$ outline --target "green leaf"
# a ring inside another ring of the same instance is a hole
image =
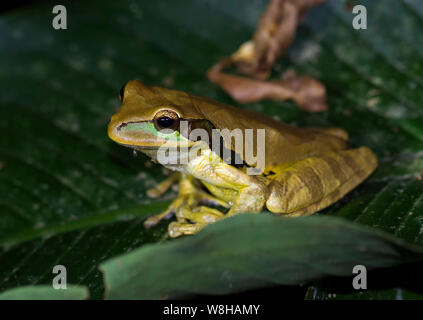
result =
[[[250,38],[268,1],[220,0],[140,1],[78,0],[65,3],[68,14],[68,30],[53,30],[51,23],[53,2],[37,3],[5,13],[0,18],[0,175],[0,290],[21,286],[51,283],[53,266],[60,264],[67,266],[69,283],[88,286],[93,298],[103,297],[103,279],[97,265],[110,258],[149,244],[166,241],[166,224],[146,231],[142,223],[146,216],[162,211],[176,193],[171,192],[161,199],[152,201],[145,196],[146,189],[165,177],[159,165],[149,166],[146,157],[133,158],[131,151],[109,141],[106,134],[107,122],[116,109],[119,88],[130,79],[138,79],[150,85],[163,85],[255,110],[300,126],[343,127],[349,132],[353,146],[367,145],[376,152],[381,164],[373,176],[342,200],[320,213],[350,221],[352,229],[361,224],[418,245],[423,243],[423,182],[417,178],[423,173],[423,80],[423,46],[414,38],[423,31],[423,4],[418,0],[361,1],[368,9],[368,29],[359,31],[351,28],[352,15],[342,0],[332,0],[310,11],[287,55],[275,66],[272,77],[279,78],[287,68],[316,77],[327,86],[330,111],[319,114],[308,114],[292,104],[268,101],[246,105],[237,104],[204,77],[206,70],[222,57],[230,55],[242,43]],[[273,284],[276,280],[262,278],[247,267],[231,277],[240,279],[248,273],[249,283],[240,281],[230,292]],[[243,249],[253,257],[257,248],[249,240]],[[174,261],[169,257],[160,269],[152,270],[161,274]],[[263,234],[262,242],[272,246],[272,235]],[[307,224],[309,219],[301,219],[296,222],[286,222],[289,226]],[[238,231],[242,218],[228,222]],[[202,292],[221,292],[211,285]],[[277,271],[280,266],[271,264],[263,268]],[[326,259],[337,259],[336,255],[327,250]],[[181,283],[186,292],[194,292],[187,283]],[[148,247],[151,252],[163,250],[158,246]],[[301,255],[311,254],[303,249],[298,249]],[[258,231],[250,230],[252,240]],[[201,265],[198,269],[207,270],[208,265]],[[157,279],[157,274],[143,275]],[[165,285],[161,280],[153,285]]]
[[[79,300],[88,299],[89,295],[88,288],[81,286],[71,286],[65,289],[55,289],[51,286],[24,286],[11,289],[4,292],[0,293],[0,300]]]
[[[409,245],[387,234],[354,225],[338,218],[328,217],[316,217],[292,219],[283,219],[265,214],[258,215],[245,214],[213,224],[195,236],[159,245],[147,245],[130,253],[110,260],[100,266],[104,273],[108,297],[112,299],[156,299],[192,293],[224,294],[260,285],[280,284],[289,285],[303,283],[323,277],[352,275],[353,266],[363,264],[369,269],[393,266],[408,261],[423,260],[423,248]]]

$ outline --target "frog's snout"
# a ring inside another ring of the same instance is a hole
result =
[[[108,133],[109,138],[113,140],[113,141],[117,141],[118,139],[117,133],[122,124],[118,118],[118,114],[116,114],[112,116],[108,125],[107,133]]]

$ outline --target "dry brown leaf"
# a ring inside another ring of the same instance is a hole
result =
[[[226,91],[236,100],[245,103],[249,103],[259,101],[264,99],[279,100],[283,100],[292,99],[302,108],[310,112],[320,112],[327,109],[326,98],[326,92],[325,88],[321,83],[310,77],[306,76],[298,76],[292,71],[288,71],[284,73],[283,79],[279,80],[266,81],[262,80],[248,78],[225,73],[221,70],[227,66],[230,60],[223,60],[208,71],[209,79],[220,86]]]
[[[291,71],[285,73],[282,80],[264,81],[269,77],[273,64],[289,47],[294,39],[298,25],[302,20],[308,9],[325,1],[326,0],[271,0],[261,20],[252,40],[245,43],[228,59],[223,59],[208,71],[208,76],[211,81],[219,85],[235,99],[241,102],[252,102],[264,99],[283,100],[292,99],[303,109],[313,112],[323,111],[327,109],[325,87],[319,81],[307,76],[297,76]],[[222,71],[230,66],[235,66],[239,72],[247,75],[251,78],[227,74]]]
[[[237,67],[239,72],[260,79],[267,79],[274,63],[290,46],[295,37],[296,31],[299,24],[303,19],[308,9],[325,1],[326,0],[272,0],[260,20],[257,30],[253,36],[253,40],[245,43],[232,55],[232,60]]]

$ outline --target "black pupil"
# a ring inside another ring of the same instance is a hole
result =
[[[160,117],[157,122],[159,126],[163,128],[167,128],[171,126],[174,122],[174,119],[164,116],[162,117]]]
[[[120,97],[121,101],[122,99],[123,101],[124,93],[125,86],[122,86],[119,92]]]

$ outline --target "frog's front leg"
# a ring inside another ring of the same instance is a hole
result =
[[[164,194],[169,188],[181,179],[181,173],[179,172],[173,172],[172,174],[156,186],[147,190],[147,196],[151,198],[157,198]]]
[[[226,216],[231,216],[243,212],[256,213],[261,211],[265,203],[266,197],[266,183],[257,176],[249,175],[239,169],[225,163],[213,152],[209,149],[202,151],[202,155],[191,161],[188,165],[188,169],[191,174],[198,179],[208,185],[224,190],[232,191],[233,197],[232,205]]]
[[[235,215],[239,213],[257,213],[261,211],[265,203],[266,197],[266,185],[264,181],[255,176],[250,176],[238,169],[225,163],[214,153],[209,149],[202,151],[202,154],[191,161],[187,166],[187,170],[189,174],[201,181],[213,192],[213,188],[217,188],[221,192],[233,195],[232,204],[231,208],[226,215],[217,216],[213,220],[205,218],[209,216],[209,210],[215,210],[207,207],[202,207],[191,210],[181,211],[183,217],[187,217],[192,223],[182,221],[174,222],[169,225],[169,234],[174,237],[184,234],[193,234],[197,232],[206,225],[222,218]],[[220,197],[225,198],[222,194]]]

